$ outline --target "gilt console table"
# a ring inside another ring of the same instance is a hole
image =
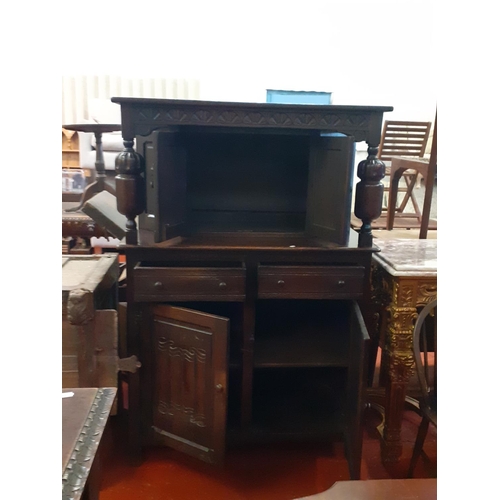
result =
[[[414,369],[414,357],[412,347],[414,325],[418,314],[418,310],[437,297],[437,240],[418,240],[397,239],[384,241],[376,240],[376,244],[382,251],[373,255],[372,285],[379,310],[379,343],[382,348],[382,354],[380,374],[380,384],[385,387],[385,417],[382,440],[382,460],[388,462],[398,461],[402,451],[401,436],[401,426],[407,386]]]

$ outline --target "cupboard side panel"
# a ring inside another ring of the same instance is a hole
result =
[[[348,379],[346,409],[346,433],[345,440],[351,480],[355,480],[360,478],[360,473],[363,431],[362,420],[363,413],[365,406],[367,361],[367,356],[369,344],[369,336],[358,303],[354,301],[351,304],[351,331],[350,354],[350,362]]]

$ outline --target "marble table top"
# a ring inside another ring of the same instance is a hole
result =
[[[373,255],[373,260],[393,276],[437,276],[437,239],[407,239],[379,240],[375,239],[374,245],[380,248],[380,252]]]

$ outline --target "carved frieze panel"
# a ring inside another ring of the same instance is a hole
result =
[[[178,106],[167,108],[163,106],[156,107],[152,106],[144,107],[132,111],[136,135],[147,135],[153,130],[162,126],[183,125],[196,125],[270,127],[312,129],[335,131],[354,135],[357,141],[368,140],[371,114],[367,113],[361,113],[349,112],[336,114],[329,112],[305,112],[293,111],[287,112],[265,109],[257,110],[241,108],[233,108],[229,105],[226,107],[222,105],[215,107],[211,106],[204,109],[199,107],[193,108],[189,106],[183,107],[180,103]]]

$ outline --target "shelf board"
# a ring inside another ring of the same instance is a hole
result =
[[[319,419],[316,422],[302,428],[282,428],[278,425],[270,426],[256,422],[247,427],[243,428],[236,426],[229,427],[227,430],[227,442],[229,446],[238,446],[250,444],[289,443],[310,443],[315,441],[324,443],[327,440],[341,440],[344,436],[345,430],[343,426],[343,417],[339,417],[321,421],[318,425]]]
[[[349,319],[345,308],[329,301],[264,301],[258,305],[254,349],[254,368],[291,367],[347,367],[349,363]]]
[[[315,331],[310,334],[306,332],[291,332],[286,335],[269,335],[255,342],[254,353],[254,368],[288,367],[348,367],[348,335],[330,331]]]
[[[254,377],[252,422],[248,427],[232,430],[231,441],[242,442],[246,440],[261,441],[307,441],[318,439],[333,438],[345,432],[344,406],[346,390],[347,370],[327,368],[296,368],[285,370],[257,371]]]

